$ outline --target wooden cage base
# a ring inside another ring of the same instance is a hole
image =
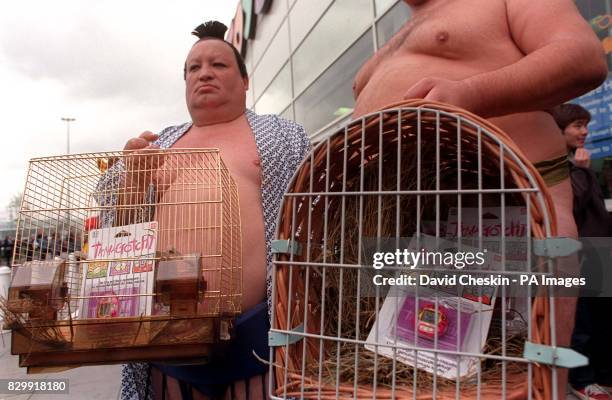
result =
[[[28,373],[44,372],[37,370],[42,367],[48,373],[47,367],[59,367],[72,368],[81,366],[94,365],[125,364],[127,359],[136,362],[154,362],[194,364],[199,363],[204,364],[219,353],[219,345],[201,344],[195,345],[167,346],[157,346],[153,347],[114,349],[110,351],[106,349],[97,349],[79,352],[71,351],[62,351],[50,353],[32,353],[19,355],[19,367],[28,367]]]

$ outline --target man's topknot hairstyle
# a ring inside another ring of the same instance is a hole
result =
[[[196,36],[200,39],[207,37],[215,38],[219,39],[224,40],[225,34],[228,29],[226,25],[218,21],[208,21],[202,24],[201,24],[192,31],[192,34]]]
[[[196,27],[191,33],[199,38],[198,42],[207,39],[213,39],[220,40],[227,44],[232,50],[235,56],[238,67],[242,78],[248,78],[248,75],[245,63],[242,57],[236,48],[230,43],[225,40],[225,34],[229,27],[218,21],[208,21]],[[184,68],[184,78],[186,78],[186,65]]]

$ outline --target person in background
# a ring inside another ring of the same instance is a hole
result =
[[[606,209],[603,194],[594,172],[590,167],[591,163],[589,151],[584,146],[588,133],[588,125],[591,119],[590,112],[578,104],[563,104],[553,109],[552,114],[564,137],[570,162],[570,176],[573,193],[573,212],[579,235],[583,239],[582,266],[582,275],[589,280],[599,280],[595,277],[601,273],[594,267],[612,268],[608,258],[602,262],[601,256],[591,249],[587,238],[612,237],[612,218]],[[612,400],[612,396],[599,384],[612,384],[612,369],[609,364],[612,359],[612,345],[609,339],[610,325],[608,316],[612,305],[609,298],[587,297],[589,293],[583,293],[577,302],[575,324],[570,347],[589,358],[589,365],[570,370],[569,376],[570,390],[582,400]]]
[[[2,258],[5,263],[5,265],[10,266],[13,249],[13,240],[7,235],[4,239],[2,245]]]
[[[607,237],[612,236],[612,226],[609,213],[606,209],[603,194],[594,171],[590,168],[591,164],[590,153],[584,146],[588,133],[588,125],[591,119],[589,111],[579,105],[568,103],[556,107],[551,111],[555,121],[563,134],[570,163],[570,175],[574,199],[573,212],[579,235],[585,237]]]

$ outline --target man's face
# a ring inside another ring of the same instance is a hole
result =
[[[233,52],[227,43],[214,39],[206,39],[195,44],[188,55],[186,62],[186,99],[189,110],[213,108],[224,106],[237,108],[238,112],[244,109],[248,82],[247,78],[242,78]]]
[[[585,140],[588,134],[588,128],[587,130],[588,121],[584,120],[577,120],[567,125],[563,132],[566,140],[567,147],[572,150],[584,147]]]

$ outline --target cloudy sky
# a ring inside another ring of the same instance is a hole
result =
[[[66,124],[60,117],[76,117],[71,126],[70,152],[92,152],[117,150],[122,148],[127,139],[138,135],[145,130],[158,131],[169,125],[185,122],[188,118],[184,100],[182,68],[185,57],[195,38],[189,32],[205,20],[216,19],[229,25],[239,0],[183,0],[176,2],[157,0],[99,0],[92,2],[65,0],[48,1],[42,0],[4,3],[0,8],[0,114],[1,118],[0,173],[0,221],[6,216],[6,206],[13,195],[23,190],[28,160],[34,157],[66,154]]]

